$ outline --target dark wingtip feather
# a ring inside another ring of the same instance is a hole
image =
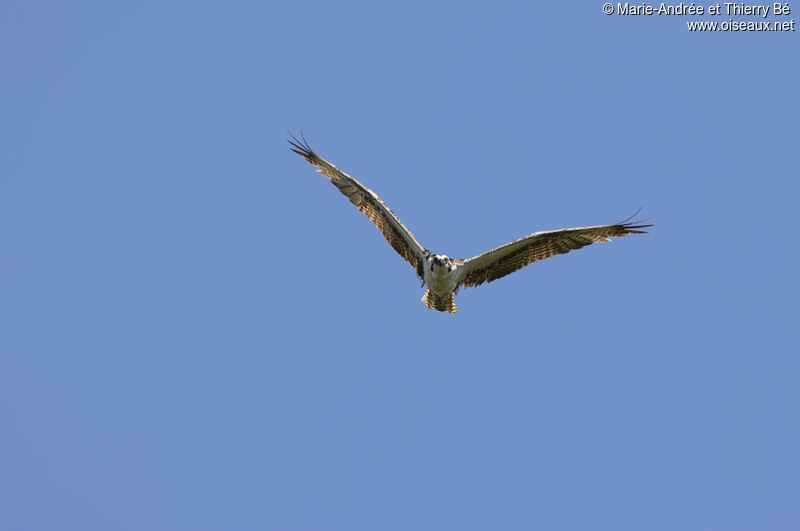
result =
[[[295,135],[288,131],[287,132],[291,138],[287,140],[291,146],[290,150],[299,155],[304,157],[308,162],[313,163],[316,155],[308,143],[303,134],[302,129],[300,132],[300,140]]]
[[[623,226],[625,234],[646,234],[650,231],[642,230],[638,230],[641,229],[650,227],[654,226],[651,224],[647,224],[645,225],[640,225],[636,226],[626,225]]]
[[[643,208],[644,207],[639,207],[632,215],[618,223],[618,225],[624,225],[627,223],[640,213]]]
[[[649,224],[645,222],[652,220],[653,216],[646,218],[638,219],[634,220],[634,218],[641,212],[642,208],[641,206],[636,212],[616,225],[622,228],[625,234],[645,234],[649,231],[640,230],[654,226],[654,224]]]
[[[640,230],[654,226],[654,224],[647,224],[642,222],[653,218],[646,219],[634,222],[626,223],[619,225],[623,230],[627,234],[643,234],[648,233],[648,231]]]

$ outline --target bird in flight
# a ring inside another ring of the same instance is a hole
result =
[[[291,150],[304,158],[339,189],[357,208],[369,218],[399,255],[412,265],[426,290],[421,301],[429,309],[452,313],[457,313],[455,297],[461,287],[471,287],[496,280],[537,261],[578,249],[596,242],[609,242],[610,238],[645,233],[644,229],[653,225],[643,223],[649,220],[632,220],[638,213],[617,224],[536,232],[468,259],[457,259],[431,252],[420,243],[376,193],[314,152],[301,133],[301,140],[292,135],[289,141]]]

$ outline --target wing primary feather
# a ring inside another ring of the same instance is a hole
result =
[[[653,224],[644,224],[647,222],[655,218],[653,216],[632,221],[641,211],[643,207],[640,207],[636,212],[627,218],[615,224],[616,225],[621,226],[626,229],[638,229],[645,228],[653,226]],[[639,231],[631,230],[632,233],[647,233],[647,231]]]
[[[616,224],[622,225],[628,222],[640,213],[643,208],[644,207],[640,206],[639,209],[630,216],[627,218]]]
[[[315,157],[315,153],[308,143],[303,134],[302,131],[300,133],[302,140],[297,139],[295,135],[288,131],[286,132],[292,137],[288,141],[292,147],[290,149],[297,154],[303,156],[309,162],[313,164],[313,160]]]

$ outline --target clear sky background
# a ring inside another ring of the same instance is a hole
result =
[[[800,526],[798,303],[798,33],[687,32],[686,20],[727,20],[733,17],[605,17],[601,2],[378,3],[377,2],[2,2],[0,16],[0,527],[4,530],[662,530],[797,530]],[[286,147],[286,130],[303,132],[317,151],[376,190],[430,250],[464,258],[536,230],[618,222],[640,207],[658,223],[652,232],[552,258],[488,285],[460,292],[458,316],[427,311],[414,272],[335,188]]]

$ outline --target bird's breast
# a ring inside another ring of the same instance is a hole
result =
[[[425,269],[425,282],[429,289],[438,295],[442,296],[447,295],[455,289],[456,270],[449,270],[447,266],[443,266],[434,265],[432,268],[429,263]]]

